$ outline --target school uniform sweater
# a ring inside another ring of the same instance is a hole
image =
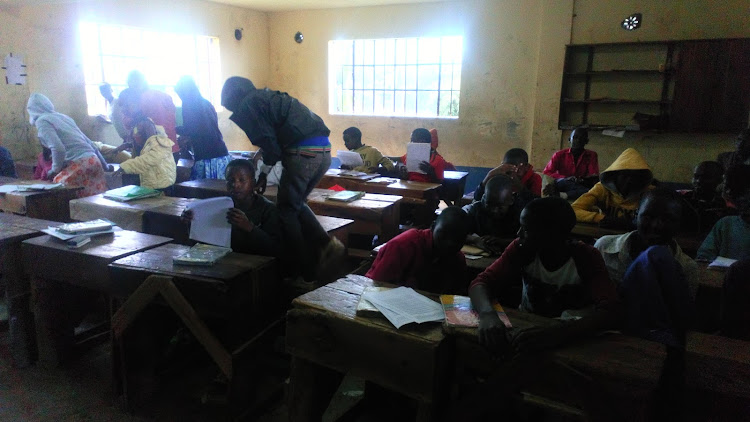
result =
[[[455,255],[442,259],[434,254],[432,230],[428,229],[419,230],[411,229],[393,238],[382,247],[366,276],[377,281],[402,285],[435,293],[456,294],[467,294],[466,286],[467,268],[464,255],[459,251]]]
[[[532,256],[524,251],[520,244],[520,239],[515,239],[505,250],[501,256],[471,283],[470,289],[478,285],[485,285],[501,303],[513,303],[517,298],[500,297],[501,291],[517,291],[521,287],[521,310],[549,317],[559,317],[563,311],[586,308],[593,305],[595,310],[608,309],[618,303],[618,299],[615,286],[610,280],[602,258],[598,251],[592,247],[581,242],[570,242],[569,247],[571,258],[563,266],[551,272],[544,268],[536,254]]]
[[[598,155],[593,151],[585,149],[576,161],[571,149],[569,148],[555,152],[546,166],[543,171],[544,174],[556,179],[564,178],[573,176],[581,178],[599,174]]]
[[[739,260],[750,258],[750,224],[744,220],[739,216],[729,216],[721,219],[716,223],[698,250],[696,259],[712,261],[718,256]]]
[[[244,212],[250,221],[254,225],[253,229],[249,232],[233,227],[232,226],[231,245],[233,251],[242,253],[276,257],[281,254],[283,241],[282,229],[278,210],[275,204],[261,195],[253,194],[255,198],[250,208],[236,207]]]

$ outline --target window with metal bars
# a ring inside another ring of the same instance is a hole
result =
[[[457,36],[437,37],[341,40],[329,41],[329,106],[331,114],[389,116],[405,116],[457,118],[459,114],[462,50],[462,36]]]
[[[130,71],[139,70],[144,74],[151,88],[165,92],[170,95],[177,106],[182,105],[173,88],[181,76],[188,75],[194,78],[203,96],[220,110],[221,73],[220,64],[219,39],[215,37],[189,34],[158,32],[149,29],[118,25],[83,22],[79,27],[83,57],[83,66],[89,115],[108,114],[107,104],[99,91],[99,85],[105,82],[111,84],[116,98],[127,87],[126,80]]]

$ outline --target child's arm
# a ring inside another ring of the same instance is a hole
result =
[[[281,252],[281,243],[280,226],[278,212],[273,213],[267,210],[262,217],[260,225],[257,225],[250,221],[246,214],[242,211],[233,207],[227,214],[227,221],[239,230],[233,233],[240,238],[234,241],[246,245],[251,245],[248,249],[259,251],[268,256],[278,256]]]
[[[721,243],[721,233],[720,226],[721,220],[716,223],[698,249],[696,256],[696,260],[709,262],[714,260],[719,254]]]
[[[48,178],[55,175],[61,171],[64,165],[66,150],[55,129],[50,123],[45,120],[37,120],[36,124],[38,131],[38,137],[43,146],[51,150],[51,154],[52,166],[48,173]]]
[[[604,217],[604,215],[598,212],[597,207],[600,202],[599,197],[605,195],[605,188],[599,184],[594,186],[591,190],[580,197],[572,204],[578,222],[593,223],[599,223]]]
[[[566,177],[558,172],[558,165],[557,160],[558,154],[555,152],[543,170],[543,174],[547,175],[555,179],[558,179]]]

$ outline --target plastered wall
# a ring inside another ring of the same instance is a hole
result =
[[[52,100],[58,111],[70,115],[93,140],[101,136],[104,129],[97,124],[97,119],[88,117],[84,89],[84,82],[78,38],[78,24],[81,20],[146,27],[172,32],[183,32],[217,36],[220,40],[222,75],[246,75],[264,84],[268,76],[268,47],[267,14],[256,11],[196,0],[131,0],[127,1],[92,1],[34,6],[0,6],[0,57],[10,52],[24,55],[29,74],[26,86],[17,87],[0,84],[0,129],[4,139],[2,144],[9,148],[16,159],[32,158],[38,150],[33,129],[28,125],[25,104],[30,92],[42,92]],[[241,131],[226,120],[228,113],[220,113],[221,125],[227,136],[227,144],[230,149],[247,149],[250,143]],[[244,28],[244,38],[239,41],[234,39],[234,28]]]
[[[750,37],[750,3],[746,0],[709,1],[705,0],[665,0],[661,1],[631,0],[606,1],[596,0],[575,0],[571,39],[573,44],[649,41],[691,39]],[[694,165],[702,161],[715,159],[719,152],[733,150],[735,134],[686,134],[676,133],[654,134],[629,133],[621,139],[592,134],[589,147],[598,151],[601,169],[606,168],[626,147],[633,147],[641,152],[652,167],[657,178],[670,181],[690,182]],[[635,31],[626,31],[619,28],[619,22],[627,16],[637,12],[643,13],[643,26]],[[538,143],[535,137],[534,151],[550,151],[546,143]],[[558,146],[567,147],[567,132],[560,137]],[[540,163],[543,156],[535,156]]]
[[[364,142],[376,146],[386,155],[402,155],[413,128],[438,128],[440,139],[439,151],[449,160],[459,165],[491,166],[499,164],[506,149],[517,146],[529,148],[534,124],[540,29],[544,1],[475,0],[422,4],[273,13],[269,14],[271,71],[268,87],[289,92],[322,116],[332,131],[333,149],[344,149],[341,133],[349,126],[358,126],[363,132]],[[429,119],[369,117],[330,115],[328,102],[327,55],[328,41],[339,39],[403,37],[459,34],[464,36],[463,68],[459,119]],[[302,44],[294,43],[293,36],[299,30],[306,36]]]

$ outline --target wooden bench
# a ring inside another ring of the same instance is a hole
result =
[[[108,275],[107,266],[112,262],[123,257],[171,242],[170,238],[145,234],[127,230],[120,230],[110,234],[94,236],[89,243],[75,249],[68,248],[65,242],[48,235],[40,236],[25,240],[22,244],[23,262],[26,273],[31,277],[31,286],[37,297],[34,308],[39,356],[40,361],[44,366],[55,367],[59,364],[62,350],[60,346],[70,342],[73,327],[61,327],[60,316],[65,314],[68,304],[59,295],[69,291],[67,285],[80,287],[96,292],[109,294],[114,284]]]
[[[78,192],[84,188],[63,187],[42,191],[36,191],[0,193],[0,209],[1,211],[19,214],[34,218],[62,222],[69,222],[71,220],[68,208],[68,202],[73,199],[77,198]],[[0,177],[0,185],[9,185],[49,184],[51,182],[35,180],[23,180],[5,177]]]

